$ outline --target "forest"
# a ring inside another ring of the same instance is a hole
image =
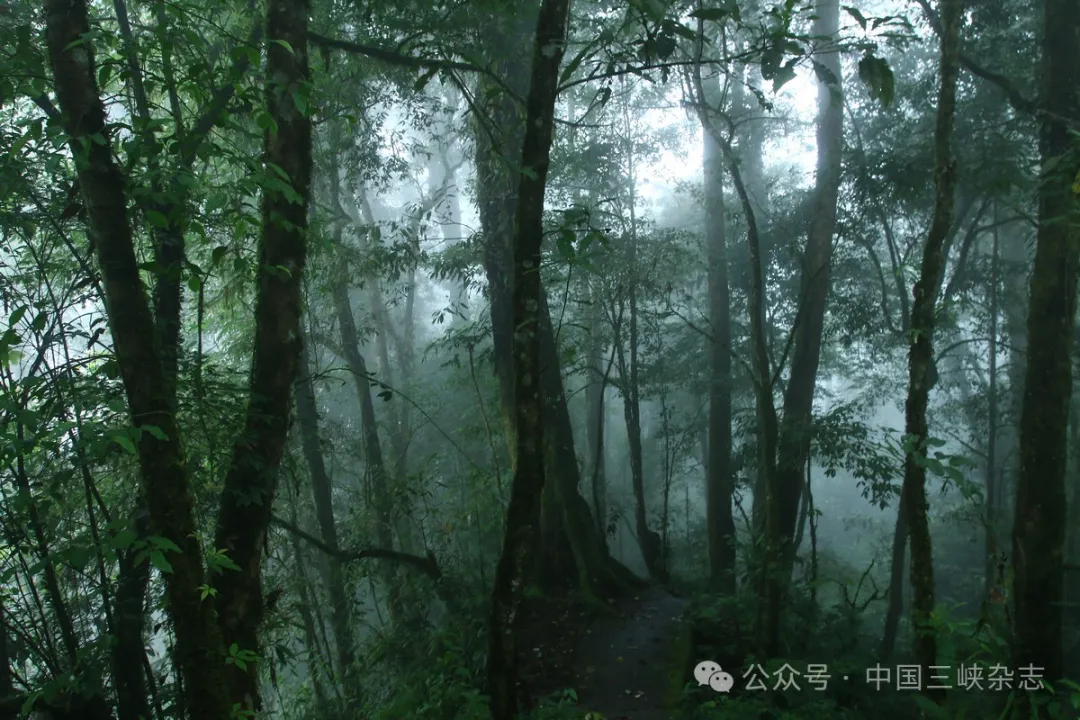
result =
[[[409,720],[1066,719],[1080,716],[1080,330],[1076,315],[1080,250],[1080,2],[1071,0],[708,0],[0,0],[0,720]]]

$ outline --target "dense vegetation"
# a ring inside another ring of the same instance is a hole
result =
[[[629,711],[633,718],[1074,718],[1080,710],[1080,395],[1074,393],[1080,229],[1080,7],[1075,0],[770,2],[762,0],[453,0],[338,3],[321,0],[49,0],[0,4],[0,719],[434,718],[440,720],[582,719]],[[727,695],[698,682],[696,664],[718,662],[736,681]],[[619,664],[645,642],[658,644],[623,680],[644,688],[612,691]],[[654,608],[677,608],[678,624],[652,618]]]

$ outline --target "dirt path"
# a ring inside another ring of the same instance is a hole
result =
[[[613,615],[601,617],[591,625],[579,642],[576,655],[580,706],[600,713],[608,720],[673,720],[676,716],[674,695],[681,686],[685,649],[679,649],[687,631],[681,623],[686,601],[670,596],[660,588],[649,588],[641,593],[619,602]]]

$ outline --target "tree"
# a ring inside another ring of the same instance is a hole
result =
[[[905,417],[905,453],[902,507],[905,511],[911,546],[911,563],[910,576],[913,589],[913,624],[915,628],[915,657],[927,674],[937,659],[936,635],[929,621],[934,608],[934,578],[926,492],[926,459],[929,437],[927,418],[930,391],[935,378],[933,340],[937,306],[945,265],[945,242],[953,223],[956,168],[951,149],[956,111],[956,88],[959,71],[960,28],[963,17],[963,0],[942,0],[942,21],[940,77],[935,134],[935,201],[933,219],[923,251],[918,280],[915,285],[911,310],[909,365],[909,385]],[[941,692],[930,690],[930,695],[937,696]]]
[[[526,125],[515,95],[524,96],[529,86],[529,70],[520,52],[507,53],[505,37],[516,37],[532,44],[530,34],[535,22],[535,3],[517,3],[490,20],[482,36],[501,81],[481,78],[482,113],[475,119],[477,190],[477,202],[483,233],[483,266],[488,285],[495,370],[499,381],[504,429],[511,448],[516,444],[512,402],[514,374],[511,345],[514,326],[512,322],[511,251],[519,184],[526,172],[519,163]],[[534,576],[542,587],[577,586],[596,600],[633,586],[637,581],[626,568],[610,557],[587,504],[580,494],[580,472],[575,451],[573,430],[563,388],[561,363],[546,293],[541,286],[539,338],[541,357],[540,377],[545,427],[545,466],[552,482],[546,484],[538,566]]]
[[[710,335],[708,339],[710,372],[707,456],[707,525],[711,584],[719,592],[733,595],[736,585],[735,575],[736,551],[732,499],[734,480],[732,469],[732,344],[725,209],[723,193],[723,158],[721,148],[706,126],[704,130],[705,213],[707,243]]]
[[[487,675],[493,720],[513,720],[518,712],[516,624],[524,594],[524,584],[533,568],[533,555],[539,528],[542,495],[545,481],[545,464],[540,329],[542,307],[540,268],[542,258],[544,195],[554,132],[554,112],[558,90],[559,68],[565,49],[570,0],[543,0],[537,22],[520,166],[522,171],[514,214],[511,281],[513,333],[511,343],[514,373],[513,415],[514,423],[514,473],[506,518],[505,537],[492,590]]]
[[[811,420],[830,284],[831,263],[841,178],[843,141],[843,93],[839,49],[827,45],[838,42],[840,9],[838,0],[825,0],[817,3],[813,33],[822,43],[815,54],[815,70],[818,78],[817,161],[811,222],[803,255],[800,276],[800,301],[795,327],[790,376],[785,391],[777,451],[777,501],[779,505],[780,542],[784,545],[785,560],[779,571],[786,577],[790,575],[795,549],[794,543],[807,458],[810,450]]]
[[[101,272],[109,323],[133,423],[141,431],[138,444],[141,478],[154,530],[169,542],[168,604],[176,635],[175,662],[185,682],[184,703],[191,717],[228,718],[234,706],[259,708],[257,676],[234,665],[223,673],[225,648],[233,645],[250,652],[258,648],[258,629],[262,618],[261,557],[284,444],[300,350],[300,283],[306,255],[305,235],[311,166],[311,124],[294,99],[307,78],[306,32],[310,6],[304,2],[272,0],[267,7],[267,33],[274,41],[268,51],[266,103],[274,127],[264,135],[264,161],[281,169],[289,181],[288,191],[267,187],[263,197],[255,336],[247,422],[235,446],[222,497],[215,541],[217,549],[226,549],[237,569],[218,578],[215,603],[202,601],[200,590],[209,584],[194,520],[187,461],[174,413],[161,345],[138,268],[123,176],[112,157],[110,134],[99,90],[86,2],[79,0],[54,0],[46,5],[47,38],[56,91],[86,208],[88,227]]]
[[[1068,407],[1072,386],[1071,348],[1073,344],[1080,242],[1076,178],[1080,177],[1080,154],[1074,134],[1080,121],[1080,90],[1075,79],[1080,76],[1080,7],[1064,0],[1047,0],[1043,3],[1042,74],[1039,114],[1042,177],[1039,188],[1038,227],[1027,323],[1027,364],[1020,424],[1020,464],[1013,529],[1014,611],[1014,662],[1020,667],[1035,665],[1044,669],[1046,678],[1053,681],[1063,677],[1062,634],[1063,563],[1065,529]]]

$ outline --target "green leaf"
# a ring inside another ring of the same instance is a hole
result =
[[[156,439],[163,441],[167,441],[168,437],[158,426],[152,425],[144,425],[140,428]]]
[[[98,76],[98,87],[102,89],[106,88],[113,72],[113,65],[110,63],[103,63],[99,69]]]
[[[677,42],[672,34],[664,30],[656,36],[655,47],[656,56],[661,60],[665,60],[673,55],[677,48]]]
[[[867,29],[867,20],[858,9],[851,6],[843,6],[844,10],[855,19],[864,31]]]
[[[241,570],[240,566],[228,557],[225,550],[221,550],[208,554],[208,564],[218,569],[225,569],[237,571]]]
[[[136,448],[131,438],[124,434],[115,433],[110,436],[110,440],[118,445],[130,454],[136,454]]]
[[[156,550],[152,550],[149,554],[149,558],[152,566],[160,572],[164,574],[171,574],[173,571],[173,567],[166,558],[163,552]]]
[[[295,106],[302,115],[307,115],[308,111],[308,105],[306,97],[299,91],[293,91],[291,95]]]
[[[156,228],[168,228],[169,224],[168,217],[159,211],[148,209],[146,212],[146,216],[149,223]]]
[[[85,569],[94,554],[92,548],[82,547],[72,547],[66,552],[67,560],[71,567],[80,572]]]
[[[215,192],[207,198],[205,210],[206,213],[211,213],[226,207],[229,200],[227,195],[223,192]]]
[[[121,550],[131,547],[138,537],[137,533],[129,527],[120,531],[111,539],[110,544],[114,549]]]
[[[419,93],[423,91],[429,83],[435,76],[438,72],[438,68],[433,68],[422,73],[414,84],[413,89],[415,93]]]
[[[223,259],[228,251],[228,246],[217,246],[212,250],[211,257],[211,263],[214,265],[218,265]]]
[[[739,18],[739,9],[733,2],[726,7],[710,8],[702,8],[692,11],[689,15],[690,17],[710,21],[722,21],[729,17],[737,21]]]
[[[587,55],[593,51],[592,45],[586,45],[570,61],[562,72],[559,79],[559,85],[564,84],[580,66]]]
[[[285,49],[291,54],[295,54],[294,50],[290,43],[285,40],[281,39],[277,39],[272,41]]]
[[[867,87],[871,97],[881,103],[883,107],[889,107],[894,97],[895,89],[895,79],[890,67],[885,60],[868,53],[860,61],[858,65],[859,77]]]
[[[283,180],[287,182],[290,180],[288,173],[284,169],[278,165],[273,163],[265,163],[269,169],[275,174]]]
[[[41,127],[40,122],[34,122],[24,134],[13,143],[10,152],[11,157],[16,157],[30,140],[39,138],[41,134]]]
[[[182,552],[179,546],[176,545],[173,541],[166,537],[158,535],[147,537],[147,542],[159,550],[178,553]]]
[[[774,92],[778,92],[785,84],[796,77],[795,67],[798,60],[792,59],[776,69],[773,79],[773,86]]]
[[[9,328],[14,328],[22,319],[28,311],[28,306],[22,305],[12,312],[12,313],[9,317]]]

